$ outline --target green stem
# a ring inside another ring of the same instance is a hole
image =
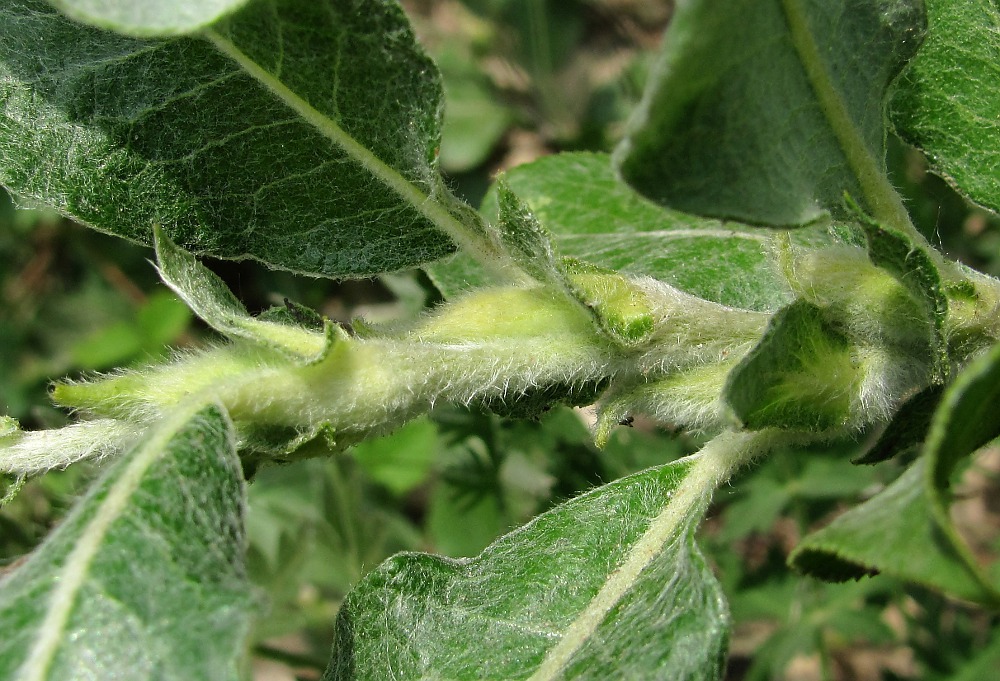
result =
[[[598,332],[591,313],[568,301],[562,290],[549,287],[483,289],[439,308],[412,330],[397,337],[340,337],[320,360],[305,364],[269,347],[241,341],[182,358],[170,364],[119,374],[94,382],[57,384],[52,396],[60,404],[107,420],[87,422],[107,429],[107,433],[81,433],[90,448],[72,456],[83,459],[97,441],[113,450],[128,436],[192,399],[219,399],[237,423],[238,431],[254,442],[255,432],[274,433],[278,438],[311,437],[320,432],[335,433],[340,447],[383,433],[443,402],[461,403],[515,401],[537,391],[557,396],[585,392],[602,382],[653,382],[663,375],[680,376],[689,369],[729,362],[745,353],[761,334],[768,316],[732,310],[683,295],[663,285],[648,292],[656,323],[666,329],[644,341],[648,347],[622,348]],[[41,447],[45,435],[18,433],[11,452],[18,461],[8,470],[26,472],[69,463],[63,458],[53,462],[52,451],[64,451],[83,424],[52,432],[50,446]],[[716,396],[705,391],[722,383],[702,380],[696,396],[704,410],[719,409]],[[278,440],[272,445],[276,456],[281,445]],[[289,447],[302,440],[288,439]]]

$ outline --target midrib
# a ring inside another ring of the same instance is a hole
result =
[[[494,274],[506,280],[524,281],[526,276],[506,258],[496,250],[484,234],[466,225],[449,212],[441,203],[428,195],[383,161],[326,115],[318,110],[241,50],[237,45],[213,30],[205,30],[202,36],[322,135],[335,144],[346,154],[454,241],[457,246]]]
[[[726,432],[711,440],[695,458],[693,464],[660,512],[651,522],[646,531],[629,550],[623,562],[609,577],[595,596],[565,630],[560,640],[547,654],[538,668],[527,681],[552,681],[561,677],[563,671],[577,653],[593,636],[606,617],[641,577],[642,572],[661,556],[666,544],[680,533],[685,531],[690,520],[709,500],[714,489],[731,475],[736,468],[766,450],[770,443],[770,433],[754,434]]]
[[[138,489],[147,471],[161,456],[170,440],[187,424],[198,408],[193,405],[176,413],[157,429],[147,443],[137,451],[122,474],[113,483],[97,512],[85,526],[62,568],[54,577],[55,587],[50,595],[44,617],[38,629],[39,635],[19,671],[17,681],[44,681],[61,644],[64,640],[65,630],[80,592],[88,577],[92,563],[114,521],[119,518],[133,493]]]
[[[793,45],[816,97],[851,171],[857,179],[865,202],[876,220],[885,225],[904,232],[918,243],[930,249],[924,238],[914,227],[899,195],[889,181],[884,171],[867,146],[860,131],[852,119],[845,102],[831,81],[810,28],[802,0],[781,0],[784,13]]]

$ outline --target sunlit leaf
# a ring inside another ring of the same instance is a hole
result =
[[[244,489],[229,419],[218,407],[208,407],[192,414],[190,410],[172,415],[106,473],[39,549],[0,583],[0,678],[18,681],[130,678],[163,681],[236,679],[253,603],[244,569]]]
[[[901,136],[925,152],[934,172],[942,175],[962,193],[974,201],[995,211],[1000,211],[1000,101],[997,95],[997,64],[1000,57],[1000,15],[995,2],[988,0],[927,0],[929,34],[913,61],[903,74],[890,102],[891,119]]]
[[[628,678],[719,679],[728,636],[728,613],[718,584],[692,539],[693,524],[703,509],[694,460],[688,459],[625,478],[561,505],[487,547],[477,558],[456,561],[423,554],[402,554],[391,559],[370,574],[352,591],[339,614],[334,655],[324,679],[453,678],[514,679],[589,679]]]
[[[437,70],[416,44],[405,15],[393,0],[365,0],[356,7],[333,1],[279,0],[255,3],[197,36],[143,41],[80,25],[35,0],[4,0],[0,5],[0,181],[18,195],[53,208],[95,228],[149,244],[155,222],[178,244],[193,252],[227,258],[254,258],[278,268],[322,276],[355,276],[408,267],[445,255],[453,248],[441,225],[454,237],[478,229],[474,216],[459,207],[444,188],[436,167],[442,95]]]

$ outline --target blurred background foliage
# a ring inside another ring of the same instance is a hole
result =
[[[337,606],[354,582],[392,553],[411,549],[467,557],[543,510],[588,488],[695,451],[698,439],[641,422],[620,430],[603,452],[591,444],[588,411],[556,408],[536,420],[511,420],[481,411],[446,406],[386,437],[338,454],[260,470],[249,488],[249,566],[260,596],[262,615],[253,634],[253,677],[259,681],[317,680],[326,664]],[[883,577],[834,586],[800,578],[784,565],[798,539],[845,508],[876,493],[902,470],[896,461],[869,467],[850,464],[870,435],[822,449],[777,453],[720,491],[701,538],[730,598],[734,621],[728,679],[764,680],[995,679],[1000,649],[995,615]],[[411,0],[403,2],[444,76],[448,105],[440,161],[454,189],[476,206],[498,171],[559,150],[611,150],[635,102],[671,9],[668,0]],[[211,340],[211,334],[156,278],[149,250],[82,228],[43,210],[21,209],[5,196],[0,199],[0,410],[30,428],[54,427],[69,420],[47,400],[48,380],[159,360],[171,352]],[[250,263],[209,262],[253,312],[292,298],[338,320],[390,320],[417,314],[442,299],[419,271],[348,283],[299,278]],[[964,202],[942,180],[928,174],[919,154],[893,141],[890,154],[891,171],[921,229],[947,253],[993,275],[1000,274],[1000,220]],[[0,574],[43,539],[94,473],[94,467],[80,465],[30,481],[0,511]],[[990,451],[973,469],[959,520],[986,553],[996,551],[1000,518],[995,507],[1000,455]]]

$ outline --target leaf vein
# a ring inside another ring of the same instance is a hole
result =
[[[455,217],[442,202],[407,179],[396,169],[386,163],[344,130],[336,121],[317,109],[242,51],[236,44],[213,30],[207,30],[201,35],[222,54],[231,59],[281,102],[293,110],[325,137],[341,148],[344,153],[449,237],[460,247],[491,271],[507,280],[531,281],[519,267],[501,253],[478,226],[467,224]]]
[[[21,668],[21,681],[44,681],[57,653],[78,596],[88,577],[90,568],[111,525],[118,519],[133,493],[137,491],[144,475],[163,453],[167,444],[177,431],[184,426],[202,404],[198,403],[180,410],[161,425],[143,447],[138,450],[122,474],[112,485],[93,518],[82,530],[75,546],[66,559],[64,567],[54,576],[55,587],[48,600],[45,614],[36,639]]]

